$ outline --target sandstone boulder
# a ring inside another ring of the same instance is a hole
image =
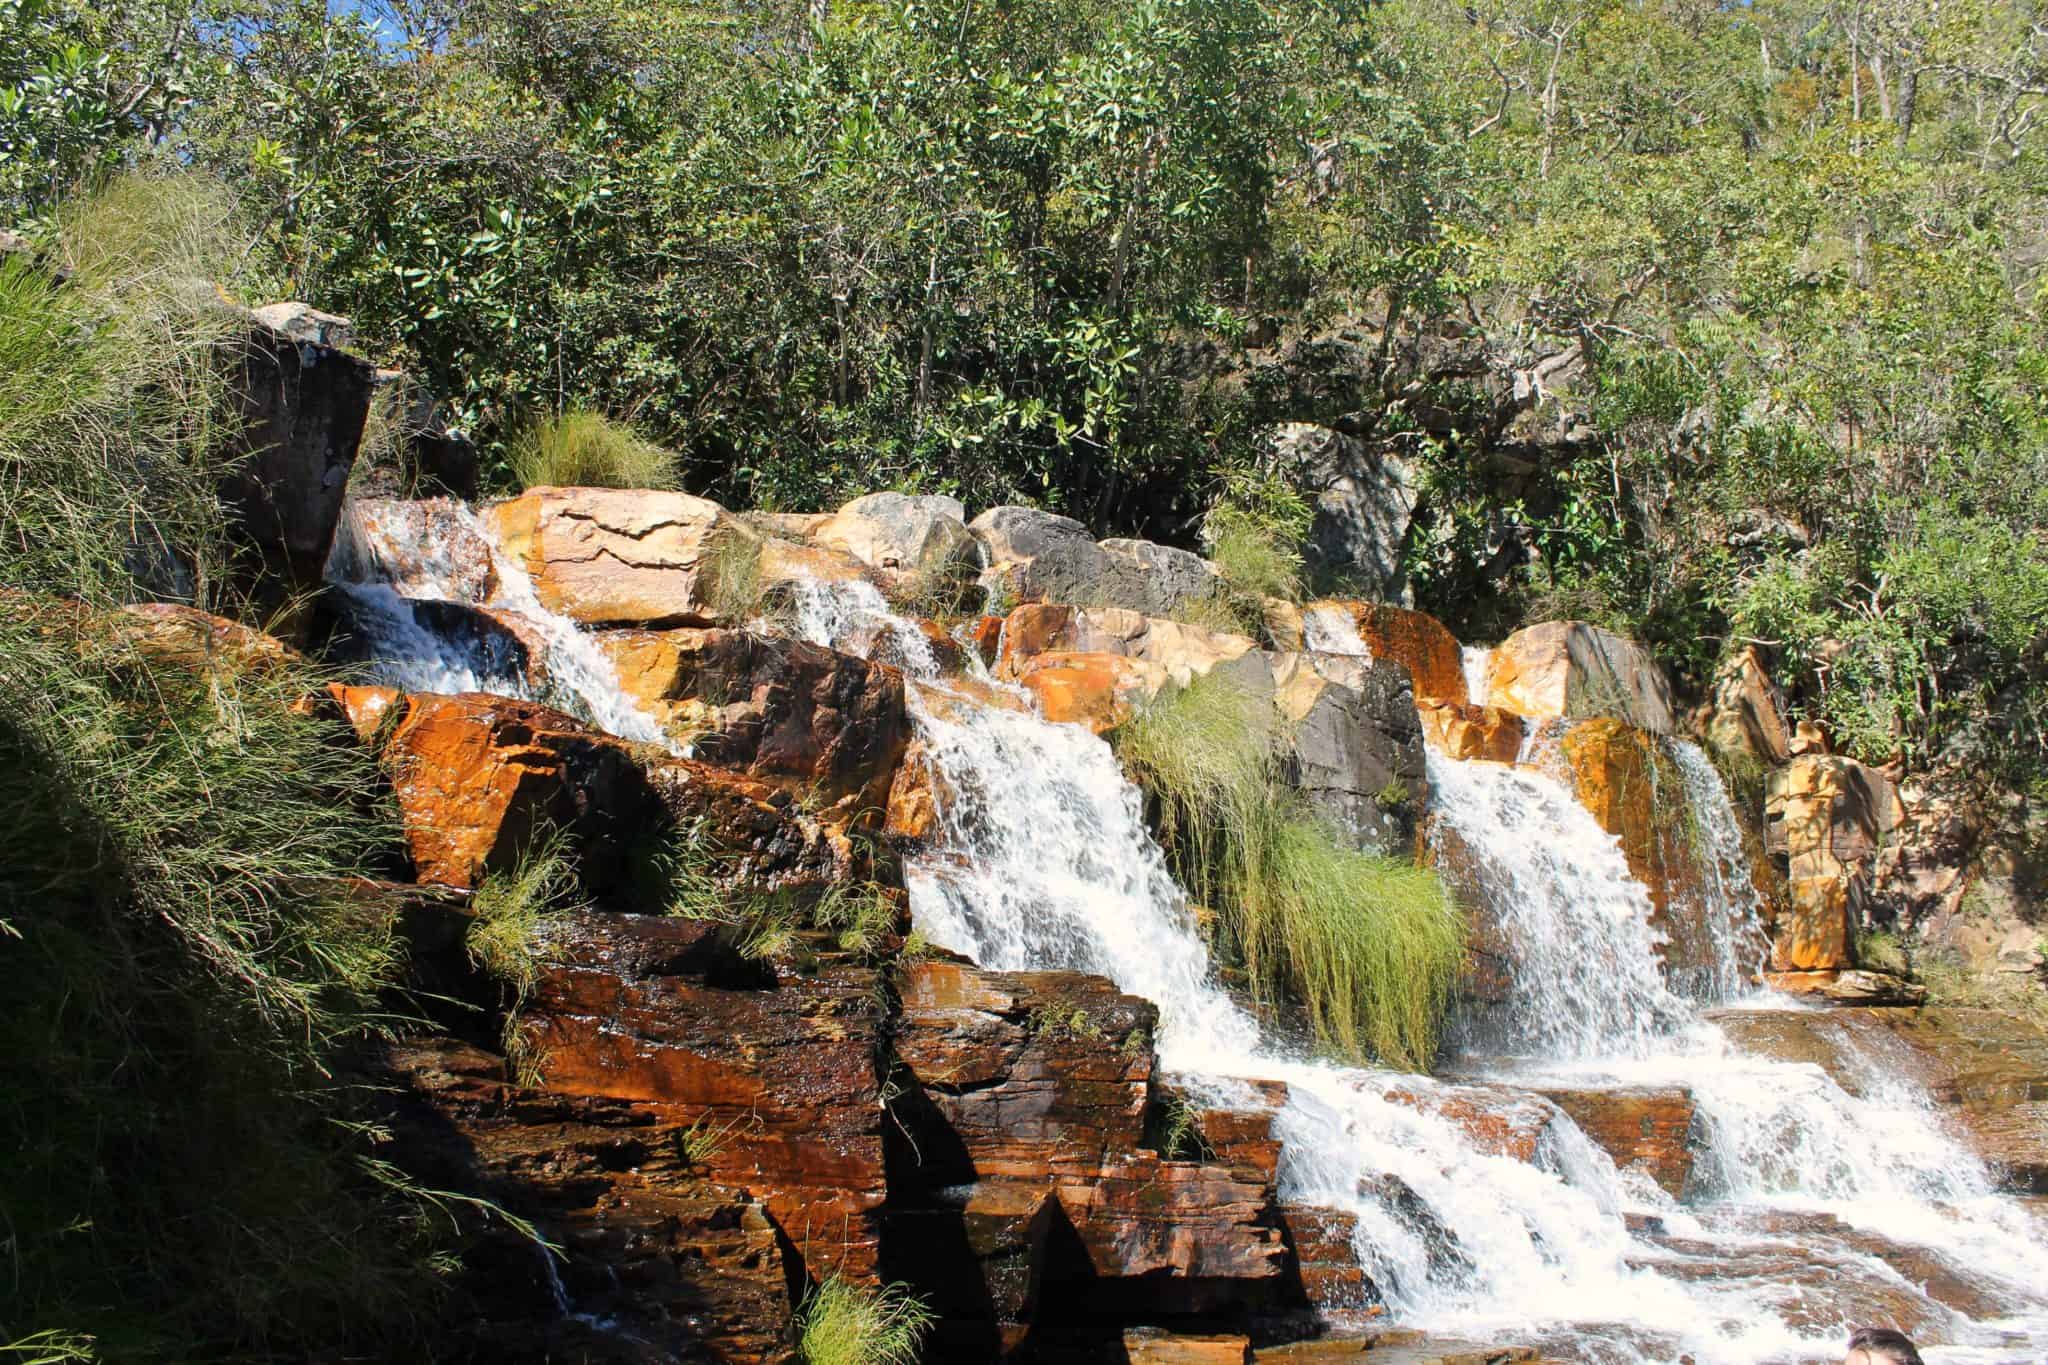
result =
[[[653,1141],[693,1127],[702,1140],[684,1152],[707,1179],[754,1194],[794,1250],[800,1266],[865,1279],[874,1273],[884,1188],[881,1085],[874,1066],[882,1030],[874,968],[837,963],[803,971],[737,960],[714,924],[659,916],[585,914],[544,929],[541,976],[519,1022],[536,1086],[588,1109],[638,1109],[654,1120]]]
[[[1871,871],[1879,849],[1903,823],[1904,813],[1894,786],[1882,773],[1845,757],[1807,754],[1770,773],[1766,801],[1766,846],[1774,857],[1784,859],[1786,902],[1775,933],[1773,959],[1778,970],[1831,971],[1853,966],[1854,932],[1870,889]]]
[[[220,669],[237,672],[277,667],[300,659],[296,651],[279,639],[247,626],[179,603],[147,603],[122,606],[110,620],[115,635],[152,661],[200,671]]]
[[[1016,609],[1009,617],[1003,630],[1003,652],[996,668],[998,677],[1018,678],[1027,659],[1045,652],[1114,654],[1156,665],[1179,687],[1217,667],[1256,653],[1256,646],[1250,638],[1206,630],[1120,608],[1083,608],[1038,603]]]
[[[1791,755],[1792,738],[1786,719],[1784,699],[1769,676],[1757,647],[1749,646],[1722,665],[1714,678],[1712,702],[1705,729],[1707,741],[1723,752],[1745,755],[1765,768],[1784,763]]]
[[[758,534],[713,502],[683,493],[544,486],[486,510],[484,517],[505,553],[528,571],[541,604],[587,625],[715,625],[722,576],[755,574],[760,560]]]
[[[964,508],[958,500],[944,496],[913,496],[895,492],[879,492],[852,500],[811,530],[807,539],[815,546],[844,553],[875,569],[922,577],[941,575],[973,558],[974,541],[964,525]]]
[[[333,699],[364,741],[381,741],[381,756],[389,772],[418,880],[452,887],[473,889],[488,872],[508,868],[544,828],[568,830],[577,839],[585,881],[595,887],[607,886],[623,872],[623,854],[633,842],[660,821],[660,813],[626,743],[590,730],[571,717],[536,703],[483,695],[402,694],[386,688],[336,686],[331,689]]]
[[[1109,652],[1049,651],[1024,658],[1013,671],[1014,679],[1032,694],[1046,720],[1087,725],[1095,734],[1104,734],[1128,720],[1137,706],[1157,695],[1169,684],[1166,670],[1158,664]]]
[[[1038,1324],[1179,1314],[1266,1301],[1280,1293],[1286,1252],[1270,1209],[1273,1172],[1251,1160],[1171,1161],[1145,1146],[1153,1066],[1154,1007],[1099,978],[1069,973],[991,973],[952,961],[911,965],[901,981],[902,1016],[896,1035],[899,1084],[914,1092],[893,1109],[891,1175],[890,1274],[928,1292],[942,1314],[959,1320],[990,1311],[1001,1321]]]
[[[1029,508],[1005,506],[987,510],[968,527],[981,546],[984,563],[982,583],[996,600],[1115,607],[1161,616],[1212,593],[1217,578],[1213,566],[1192,553],[1143,541],[1115,540],[1097,543],[1079,521]]]
[[[1563,1110],[1621,1169],[1640,1168],[1675,1199],[1683,1199],[1693,1166],[1695,1105],[1690,1091],[1681,1086],[1618,1086],[1599,1088],[1568,1088],[1543,1085],[1536,1091]]]
[[[909,736],[902,674],[893,668],[800,641],[760,636],[744,630],[684,628],[662,631],[605,631],[595,637],[614,665],[623,689],[677,737],[693,736],[696,757],[801,795],[815,792],[827,803],[851,798],[858,807],[883,804]]]
[[[335,537],[328,568],[330,576],[343,582],[387,585],[401,597],[483,604],[496,599],[501,587],[493,552],[481,525],[462,504],[443,497],[415,500],[351,497]]]
[[[1506,763],[1514,763],[1520,752],[1525,732],[1521,716],[1497,707],[1454,703],[1418,698],[1417,712],[1426,739],[1453,759],[1481,759]]]
[[[1549,622],[1519,631],[1494,649],[1488,703],[1535,719],[1611,717],[1658,735],[1673,734],[1676,724],[1671,690],[1662,669],[1643,646],[1600,628],[1579,622]]]

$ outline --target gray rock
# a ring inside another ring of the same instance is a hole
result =
[[[377,375],[372,364],[322,341],[306,339],[258,320],[235,350],[231,380],[241,407],[241,440],[249,453],[223,482],[222,492],[239,538],[252,552],[253,587],[260,605],[279,606],[294,593],[318,589],[363,431]],[[303,310],[282,319],[304,333],[307,317],[328,318],[300,305],[277,305],[257,317],[286,307]]]
[[[919,574],[941,573],[968,560],[974,543],[964,524],[964,508],[958,500],[945,496],[916,496],[882,491],[852,500],[813,530],[809,538],[814,545],[846,553],[875,568]]]
[[[1294,482],[1315,500],[1315,513],[1308,549],[1309,568],[1322,574],[1349,578],[1379,600],[1404,600],[1401,559],[1419,496],[1419,476],[1410,464],[1376,449],[1360,438],[1309,423],[1282,423],[1270,436],[1275,455]]]
[[[286,301],[262,306],[252,310],[255,319],[269,329],[299,343],[345,349],[354,343],[353,324],[349,318],[324,312],[302,302]]]
[[[1413,853],[1417,821],[1428,800],[1424,742],[1407,671],[1398,664],[1352,659],[1323,660],[1300,654],[1268,655],[1278,682],[1282,712],[1292,720],[1282,761],[1285,777],[1360,848],[1400,857]]]
[[[1120,607],[1150,616],[1163,616],[1213,590],[1216,570],[1197,554],[1141,540],[1094,541],[1085,526],[1073,519],[1025,507],[1003,506],[986,511],[967,528],[981,546],[986,561],[982,582],[997,598],[1088,606]]]

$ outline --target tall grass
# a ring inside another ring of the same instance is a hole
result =
[[[345,1051],[389,1026],[379,1001],[401,966],[390,915],[348,888],[398,847],[370,758],[290,707],[324,679],[303,662],[163,661],[109,621],[115,603],[170,596],[229,613],[226,516],[215,492],[235,456],[221,359],[244,325],[214,289],[240,253],[231,204],[204,180],[123,180],[61,212],[55,249],[65,282],[16,257],[0,261],[0,923],[0,1210],[5,1210],[3,1338],[66,1344],[89,1335],[108,1359],[278,1358],[355,1343],[375,1351],[409,1337],[432,1290],[417,1205],[375,1175],[339,1075]]]
[[[1353,1058],[1425,1070],[1436,1056],[1441,1019],[1463,954],[1463,927],[1434,871],[1346,847],[1299,795],[1280,784],[1274,754],[1276,719],[1268,701],[1213,673],[1142,708],[1112,736],[1120,757],[1156,802],[1161,836],[1189,892],[1212,908],[1224,950],[1236,958],[1261,1001],[1299,1006],[1320,1044]]]
[[[508,455],[513,476],[522,489],[543,486],[672,489],[679,487],[679,472],[674,454],[642,437],[630,427],[591,410],[575,409],[555,417],[543,417],[531,423],[513,439]]]
[[[817,1285],[801,1307],[798,1320],[800,1353],[806,1365],[918,1365],[921,1341],[935,1319],[928,1307],[898,1284],[869,1290],[832,1274]]]
[[[1302,595],[1303,560],[1301,549],[1312,525],[1313,509],[1304,496],[1277,473],[1242,467],[1226,474],[1220,495],[1204,521],[1204,534],[1211,556],[1232,596],[1259,601],[1269,596],[1298,601]]]

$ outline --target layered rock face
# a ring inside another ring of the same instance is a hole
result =
[[[1006,506],[987,510],[968,526],[981,548],[985,565],[981,584],[998,600],[1115,607],[1161,617],[1214,591],[1215,569],[1197,555],[1147,542],[1130,540],[1097,542],[1078,521],[1024,507]]]
[[[721,576],[730,576],[759,554],[759,536],[715,503],[685,494],[628,490],[539,488],[488,509],[485,516],[504,551],[525,568],[543,605],[587,625],[715,625]]]
[[[1489,703],[1534,719],[1611,717],[1660,736],[1676,732],[1675,703],[1663,671],[1643,646],[1595,626],[1569,621],[1540,624],[1515,633],[1494,650],[1489,678]]]

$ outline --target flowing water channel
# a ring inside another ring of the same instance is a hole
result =
[[[1743,1056],[1710,1020],[1708,1006],[1796,1009],[1790,1001],[1751,993],[1757,928],[1733,815],[1709,764],[1683,743],[1671,748],[1707,855],[1706,964],[1675,983],[1662,972],[1647,897],[1612,839],[1558,781],[1536,770],[1429,755],[1432,817],[1440,844],[1455,841],[1462,891],[1483,898],[1507,942],[1507,997],[1483,1017],[1464,1021],[1454,1077],[1437,1079],[1335,1065],[1280,1044],[1219,985],[1196,921],[1143,819],[1141,799],[1099,737],[949,688],[923,635],[866,584],[800,584],[794,629],[812,641],[888,658],[910,676],[913,713],[946,797],[934,846],[906,869],[914,918],[927,937],[994,970],[1072,969],[1098,973],[1158,1005],[1161,1069],[1211,1106],[1270,1106],[1273,1080],[1287,1091],[1276,1118],[1285,1198],[1354,1214],[1357,1252],[1393,1320],[1452,1338],[1537,1345],[1560,1359],[1593,1361],[1800,1362],[1837,1360],[1848,1326],[1911,1314],[1930,1361],[1975,1365],[2048,1359],[2048,1234],[2018,1202],[1999,1196],[1981,1163],[1942,1129],[1929,1104],[1884,1057],[1859,1058],[1872,1077],[1853,1097],[1818,1067]],[[539,605],[524,574],[489,547],[490,583],[446,539],[391,525],[360,527],[332,568],[383,676],[401,687],[534,691],[413,604],[420,599],[493,605],[536,621],[549,657],[547,693],[617,734],[654,737],[586,635]],[[1635,1171],[1623,1172],[1535,1087],[1686,1087],[1698,1109],[1695,1175],[1683,1205]],[[1476,1108],[1506,1116],[1534,1134],[1527,1160],[1487,1146],[1458,1117]],[[1315,620],[1315,646],[1367,655],[1344,621]],[[435,523],[490,542],[467,512]]]

